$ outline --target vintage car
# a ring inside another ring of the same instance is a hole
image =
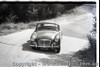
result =
[[[47,23],[37,23],[35,31],[33,32],[30,38],[30,46],[34,47],[32,48],[38,48],[36,49],[40,48],[47,49],[52,49],[57,53],[61,52],[60,51],[61,35],[60,26],[59,25],[55,23],[49,23],[51,22]]]

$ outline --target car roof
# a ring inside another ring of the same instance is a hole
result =
[[[36,24],[53,24],[58,25],[58,24],[51,22],[39,22]]]

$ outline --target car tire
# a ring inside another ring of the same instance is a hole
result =
[[[56,49],[54,49],[55,53],[59,53],[60,51],[60,47]]]
[[[54,49],[55,52],[58,53],[60,52],[60,38],[58,43],[59,47],[59,48]]]
[[[36,47],[32,47],[32,49],[36,49]]]

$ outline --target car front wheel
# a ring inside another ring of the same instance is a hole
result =
[[[54,49],[55,52],[58,53],[60,52],[60,40],[61,42],[60,38],[58,43],[59,47]]]
[[[61,52],[60,51],[60,47],[53,50],[56,52],[57,53]]]
[[[36,47],[32,47],[32,49],[36,49]]]

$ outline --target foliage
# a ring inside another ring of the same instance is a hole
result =
[[[5,23],[0,24],[0,36],[9,34],[20,31],[26,29],[30,29],[34,28],[36,24],[32,22],[28,23],[25,23],[21,22],[19,23],[15,24],[17,23],[7,23],[3,24]]]
[[[26,22],[32,21],[43,20],[53,18],[58,16],[64,13],[68,10],[73,8],[77,6],[79,6],[79,4],[28,4],[18,3],[12,4],[14,3],[10,4],[5,4],[7,3],[3,4],[0,4],[0,23],[7,22],[15,22],[13,23]]]

